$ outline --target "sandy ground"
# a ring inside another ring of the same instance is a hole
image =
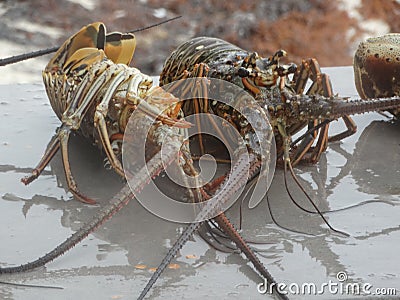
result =
[[[333,226],[349,233],[351,237],[345,237],[329,232],[319,217],[301,212],[292,204],[283,188],[282,170],[277,170],[269,194],[270,204],[273,216],[282,225],[305,233],[297,233],[277,227],[272,220],[265,200],[254,210],[244,210],[243,234],[246,238],[266,242],[252,245],[264,255],[261,259],[278,282],[292,284],[315,283],[318,287],[330,281],[339,285],[337,274],[344,271],[349,278],[341,283],[370,284],[372,293],[377,288],[395,288],[400,294],[400,262],[398,258],[400,247],[400,227],[398,219],[400,212],[400,152],[399,123],[394,123],[379,114],[373,113],[354,117],[360,131],[340,143],[331,144],[316,166],[299,166],[296,171],[303,185],[321,209],[335,211],[325,215]],[[79,137],[74,137],[70,145],[72,168],[82,190],[99,201],[99,206],[88,206],[75,201],[65,189],[65,182],[59,155],[54,159],[41,177],[26,188],[18,181],[36,164],[59,123],[50,107],[42,85],[0,85],[0,211],[1,229],[0,266],[20,264],[38,257],[53,248],[87,221],[124,184],[114,173],[103,168],[103,159],[96,149]],[[22,274],[0,276],[1,281],[49,286],[54,288],[17,287],[0,283],[0,299],[132,299],[138,295],[151,275],[151,268],[156,267],[185,226],[164,221],[147,212],[134,200],[121,212],[69,252],[43,268]],[[222,253],[210,247],[197,234],[182,249],[170,268],[165,272],[152,290],[150,299],[270,299],[268,295],[258,294],[257,286],[261,281],[248,262],[239,255]],[[351,67],[326,69],[332,77],[334,90],[342,95],[355,96]],[[322,296],[290,295],[290,299],[352,299],[353,295],[325,292]],[[306,200],[290,180],[294,198],[306,205]],[[237,207],[230,211],[231,220],[238,221]],[[341,124],[334,123],[334,131],[342,130]]]

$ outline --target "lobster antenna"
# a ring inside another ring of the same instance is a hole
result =
[[[177,16],[172,18],[171,18],[151,25],[140,28],[130,31],[128,32],[130,33],[134,33],[144,31],[151,28],[156,27],[169,22],[173,21],[182,17],[183,16]]]
[[[32,58],[33,58],[45,55],[51,53],[56,52],[59,48],[61,46],[57,46],[49,48],[35,51],[18,55],[9,57],[2,59],[0,59],[0,66],[4,66],[22,61]],[[144,27],[129,31],[129,33],[134,33],[143,31],[169,22],[178,19],[182,17],[183,16],[178,16],[173,18],[172,18]]]
[[[289,168],[290,173],[292,177],[297,185],[301,190],[312,205],[313,206],[315,210],[329,228],[331,230],[335,232],[345,236],[347,237],[351,236],[349,234],[343,231],[333,228],[323,214],[319,209],[305,190],[298,179],[296,175],[290,162],[288,163],[285,162],[284,168],[285,184],[286,189],[289,194],[290,194],[287,184],[286,179],[287,168]],[[307,212],[309,211],[304,209],[300,206],[298,206],[298,207]],[[292,196],[291,199],[293,200]]]
[[[45,55],[50,53],[55,52],[60,48],[56,46],[56,47],[49,48],[35,51],[14,56],[8,57],[9,58],[0,59],[0,66],[4,66],[22,61],[32,58],[33,58]]]

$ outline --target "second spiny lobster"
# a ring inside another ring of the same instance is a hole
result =
[[[277,156],[283,160],[285,171],[288,167],[297,184],[301,187],[293,171],[292,166],[302,161],[311,162],[318,161],[321,153],[326,149],[328,141],[338,141],[356,132],[356,126],[349,115],[384,109],[398,108],[400,104],[400,98],[390,98],[365,101],[355,100],[351,101],[343,97],[334,96],[329,76],[322,73],[316,59],[304,60],[299,68],[293,64],[283,65],[279,63],[281,57],[286,56],[286,52],[282,50],[277,51],[274,55],[268,58],[261,57],[255,52],[249,52],[218,38],[206,37],[198,37],[181,44],[170,56],[165,63],[160,78],[160,86],[166,85],[177,80],[194,77],[216,78],[231,82],[239,86],[254,96],[258,105],[265,111],[273,128],[277,145]],[[216,114],[230,123],[243,135],[248,132],[247,123],[242,120],[235,109],[210,97],[203,96],[213,94],[212,90],[219,90],[220,86],[208,86],[195,101],[183,103],[182,109],[185,115],[203,113]],[[193,223],[175,243],[171,249],[166,255],[142,292],[140,300],[145,296],[169,263],[197,227]],[[328,137],[329,122],[342,118],[345,123],[347,130],[332,137]],[[305,127],[308,127],[306,133],[293,142],[291,137]],[[202,141],[198,140],[200,151],[205,151]],[[312,79],[312,84],[305,92],[308,79]],[[316,210],[320,212],[309,196],[305,193]],[[251,105],[251,103],[243,103],[242,105]],[[327,223],[330,228],[335,231],[331,226]],[[286,175],[285,184],[287,189]],[[290,74],[294,76],[289,79]]]
[[[356,52],[355,52],[353,65],[356,88],[361,98],[366,99],[370,98],[400,96],[400,33],[391,33],[381,36],[370,38],[365,41],[360,43]],[[395,116],[400,117],[400,108],[388,110]]]

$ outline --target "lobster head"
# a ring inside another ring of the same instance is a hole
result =
[[[252,53],[244,59],[241,66],[238,71],[238,75],[242,78],[243,85],[255,94],[259,93],[261,88],[270,88],[276,85],[279,79],[288,75],[296,73],[297,67],[294,63],[286,65],[280,64],[280,58],[287,56],[287,52],[283,50],[278,50],[276,53],[268,58],[260,58],[256,52]]]

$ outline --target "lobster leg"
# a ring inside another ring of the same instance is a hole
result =
[[[63,111],[61,118],[63,124],[58,131],[49,149],[45,154],[38,166],[29,177],[23,179],[24,183],[28,183],[38,177],[40,173],[44,168],[61,145],[64,168],[69,189],[76,198],[85,203],[92,204],[97,203],[79,192],[71,171],[68,156],[68,145],[69,135],[72,130],[79,130],[82,122],[90,108],[100,99],[102,100],[97,104],[94,117],[94,124],[97,129],[103,147],[112,166],[120,176],[124,176],[124,172],[120,163],[112,149],[106,123],[106,119],[110,102],[114,95],[119,92],[120,85],[129,80],[133,83],[132,77],[135,77],[139,72],[135,69],[130,69],[126,65],[105,63],[103,64],[95,64],[91,70],[82,80],[77,90],[68,94],[68,106]],[[71,63],[67,64],[70,68],[77,69],[81,67],[80,63],[93,59],[97,62],[102,56],[102,50],[91,48],[89,49],[81,49],[77,51],[70,57]],[[50,86],[52,82],[58,83],[56,75],[44,73],[44,79]],[[162,122],[175,124],[177,122],[171,119],[166,116],[162,116]],[[131,89],[124,93],[124,97],[128,97]],[[135,92],[138,88],[135,86],[129,86]],[[180,126],[187,127],[187,124],[180,124]],[[80,50],[86,50],[82,54]],[[138,85],[140,82],[135,81]]]
[[[203,140],[200,128],[201,128],[201,121],[197,114],[201,112],[208,113],[208,101],[201,102],[198,98],[202,97],[202,95],[207,95],[207,88],[205,87],[204,80],[198,79],[200,84],[201,88],[195,88],[195,94],[193,95],[192,89],[190,85],[183,88],[183,96],[188,93],[192,94],[194,98],[192,102],[194,106],[194,110],[196,115],[195,118],[196,125],[199,130],[198,137],[199,143],[199,147],[201,155],[205,154],[205,148],[204,150]],[[186,71],[183,72],[183,79],[204,77],[205,80],[208,73],[208,66],[202,63],[194,66],[193,70],[192,72]]]
[[[217,135],[222,141],[225,146],[229,147],[230,144],[226,138],[227,134],[222,132],[220,127],[215,121],[215,119],[210,115],[213,114],[209,104],[208,93],[208,84],[207,79],[209,68],[207,64],[203,63],[199,63],[194,66],[192,72],[186,71],[188,70],[183,71],[183,75],[178,77],[182,79],[192,79],[186,82],[184,81],[172,85],[168,90],[168,92],[177,94],[182,99],[187,99],[183,105],[183,110],[195,114],[195,121],[198,131],[199,147],[201,156],[206,153],[201,132],[201,119],[198,114],[202,113],[206,113],[208,117],[208,120]],[[217,161],[224,162],[226,161],[216,159]],[[178,88],[180,92],[176,92]],[[193,78],[197,81],[192,81]]]
[[[80,201],[84,203],[91,204],[96,204],[96,201],[93,200],[84,195],[78,190],[77,185],[73,177],[71,170],[69,161],[68,146],[69,137],[71,132],[70,128],[66,126],[61,126],[59,133],[59,138],[61,147],[62,159],[66,178],[68,187],[70,192]]]
[[[57,129],[57,133],[53,136],[51,141],[46,151],[42,157],[40,161],[31,174],[21,179],[24,184],[27,185],[39,177],[39,176],[60,148],[61,148],[62,158],[64,169],[65,174],[67,182],[68,188],[71,192],[78,200],[88,204],[95,204],[96,202],[79,192],[78,188],[72,175],[68,157],[68,142],[71,129],[64,124]]]
[[[321,73],[320,67],[316,59],[312,58],[313,59],[303,60],[301,66],[293,77],[295,93],[300,94],[304,92],[309,77],[313,82],[306,93],[307,95],[314,94],[320,94],[326,97],[330,97],[333,96],[331,83],[328,75]],[[319,160],[321,153],[325,151],[328,141],[328,134],[329,124],[324,124],[321,129],[313,131],[313,132],[305,137],[299,145],[292,162],[292,167],[305,158],[307,153],[311,153],[307,158],[307,160],[313,163]],[[319,124],[318,120],[309,123],[308,128],[310,129],[317,126]],[[312,146],[318,135],[317,143],[314,148]]]
[[[192,73],[187,73],[188,77],[196,78],[197,77],[206,77],[206,76],[208,72],[208,68],[205,64],[195,65],[194,69]],[[197,128],[201,129],[201,122],[199,117],[198,116],[201,110],[201,104],[198,98],[195,98],[193,101],[195,108],[196,118],[195,116]],[[200,80],[201,89],[196,88],[196,95],[192,95],[195,97],[199,97],[199,98],[203,95],[207,95],[207,89],[204,85],[204,80]],[[199,140],[199,146],[201,155],[205,154],[205,150],[204,148],[203,141],[200,129],[198,134]],[[207,108],[208,100],[204,101],[204,106],[202,110],[203,111],[207,113],[208,113],[208,106]]]
[[[52,139],[50,145],[37,166],[33,171],[31,175],[22,179],[23,183],[28,184],[38,177],[43,170],[50,161],[61,146],[63,164],[69,190],[80,201],[90,204],[95,204],[96,202],[79,192],[71,171],[68,156],[68,141],[71,130],[75,130],[79,129],[82,120],[86,114],[88,109],[95,99],[95,96],[100,88],[101,88],[108,82],[107,77],[111,75],[105,72],[106,75],[100,76],[94,82],[88,91],[79,89],[75,95],[67,110],[62,117],[63,124],[58,129],[56,134]],[[51,81],[51,78],[45,78]],[[84,79],[89,81],[88,77]]]
[[[342,118],[346,126],[347,130],[346,130],[343,132],[338,134],[331,137],[329,137],[328,141],[331,142],[340,140],[352,135],[357,132],[357,126],[351,117],[347,115],[344,115]]]
[[[174,125],[178,127],[187,127],[191,124],[183,122],[178,123],[178,120],[170,118],[170,117],[160,113],[160,112],[138,96],[136,95],[130,95],[130,90],[137,90],[137,87],[132,86],[135,81],[131,79],[136,74],[127,68],[124,72],[120,72],[113,77],[108,83],[108,89],[104,94],[101,102],[97,105],[94,118],[94,124],[98,131],[104,150],[111,165],[120,176],[124,177],[125,175],[121,163],[115,154],[112,148],[106,122],[106,118],[110,102],[113,96],[117,90],[120,84],[126,81],[130,81],[131,85],[129,86],[124,100],[133,105],[138,105],[138,109],[142,110],[146,114],[155,117],[165,124]],[[167,94],[158,89],[157,89],[152,91],[151,97],[155,97],[159,94],[161,98]]]
[[[20,180],[26,185],[27,185],[39,177],[42,172],[60,148],[60,144],[57,132],[52,138],[45,152],[37,166],[32,171],[31,175],[26,176]]]
[[[312,150],[311,155],[306,159],[313,163],[319,160],[320,156],[326,149],[328,142],[337,141],[349,136],[355,133],[357,129],[357,126],[349,115],[343,115],[342,117],[347,129],[343,132],[328,138],[328,132],[329,124],[325,124],[318,130],[313,131],[311,135],[301,143],[293,161],[292,165],[296,165],[305,156],[307,152],[312,149]],[[326,97],[333,97],[333,93],[331,83],[328,75],[321,72],[320,67],[316,59],[311,59],[302,61],[301,68],[296,73],[293,79],[295,92],[298,94],[303,93],[308,79],[309,77],[313,82],[306,94],[308,95],[313,94],[320,94]],[[315,121],[309,124],[309,130],[318,125],[318,121]],[[318,142],[314,148],[311,147],[318,134],[319,131]]]
[[[109,104],[115,91],[121,83],[129,78],[125,72],[119,72],[115,77],[111,79],[109,83],[109,87],[103,96],[102,101],[97,105],[94,118],[94,124],[98,131],[103,147],[111,165],[120,176],[124,177],[124,172],[121,164],[114,152],[111,145],[108,133],[107,128],[105,117],[107,116]]]

